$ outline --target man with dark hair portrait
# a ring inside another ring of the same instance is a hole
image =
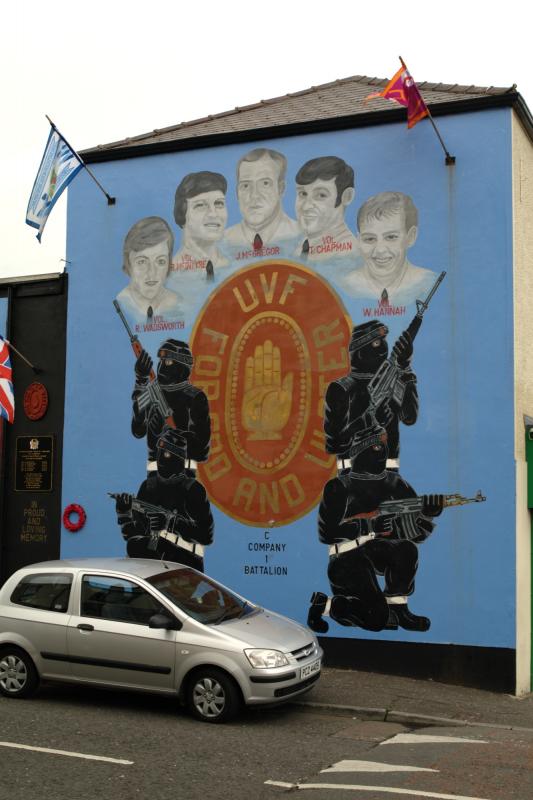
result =
[[[245,247],[254,251],[261,251],[266,247],[284,240],[297,238],[299,231],[298,224],[283,211],[282,200],[286,184],[285,180],[287,164],[285,156],[277,151],[265,148],[257,148],[244,155],[239,161],[237,167],[237,195],[242,216],[242,221],[227,230],[225,240],[231,247]]]
[[[132,226],[125,238],[123,246],[123,269],[130,279],[130,283],[116,297],[124,312],[138,321],[149,321],[155,314],[175,319],[183,316],[183,297],[178,293],[167,288],[165,284],[171,268],[171,260],[174,243],[174,236],[167,222],[159,217],[154,216],[141,219]]]
[[[229,262],[218,246],[223,237],[228,215],[226,205],[227,181],[222,174],[206,171],[187,174],[176,188],[174,208],[174,217],[177,224],[182,230],[181,246],[173,258],[173,270],[180,272],[201,272],[208,281],[214,279],[214,271],[218,268],[228,266]]]
[[[294,254],[300,259],[310,261],[321,261],[355,254],[357,250],[356,238],[345,223],[345,211],[355,197],[355,182],[353,168],[340,158],[333,156],[325,156],[312,159],[301,167],[296,176],[296,213],[298,222],[303,232],[303,237]]]

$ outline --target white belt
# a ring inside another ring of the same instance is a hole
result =
[[[371,540],[375,539],[375,534],[374,532],[361,536],[356,539],[329,546],[329,556],[336,555],[353,550]]]
[[[179,547],[203,558],[204,554],[204,546],[200,544],[187,541],[178,534],[175,534],[165,530],[164,530],[159,533],[159,537],[167,540]]]
[[[346,458],[347,459],[337,459],[337,469],[351,468],[351,460]],[[399,469],[399,459],[387,459],[386,464],[386,469]]]
[[[189,469],[196,470],[197,468],[197,462],[192,459],[186,459],[184,463],[185,469]],[[157,461],[147,461],[147,471],[150,472],[157,471]]]

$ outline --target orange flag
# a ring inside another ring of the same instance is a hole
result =
[[[381,97],[394,100],[407,108],[408,128],[411,128],[418,122],[426,116],[429,116],[429,111],[417,88],[416,84],[403,62],[401,67],[381,92],[371,94],[366,99]]]

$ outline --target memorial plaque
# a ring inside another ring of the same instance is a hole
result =
[[[52,491],[53,485],[53,435],[43,436],[18,436],[16,442],[15,475],[15,491],[42,492]]]

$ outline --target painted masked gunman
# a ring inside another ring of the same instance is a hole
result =
[[[157,440],[165,425],[178,429],[185,443],[185,466],[187,470],[196,470],[196,462],[207,460],[210,441],[210,421],[208,401],[204,392],[190,383],[189,378],[193,363],[193,357],[187,342],[172,339],[168,339],[161,344],[158,353],[157,381],[151,384],[150,377],[153,363],[149,354],[144,349],[140,354],[135,364],[135,384],[132,397],[133,407],[132,432],[136,438],[147,437],[148,453],[148,472],[155,470]],[[156,387],[160,392],[154,393]]]
[[[418,563],[418,549],[415,542],[423,542],[435,527],[431,519],[441,513],[444,502],[442,495],[424,495],[422,512],[398,516],[375,513],[382,501],[416,497],[415,491],[396,471],[387,470],[387,432],[367,414],[355,434],[350,452],[351,462],[350,471],[329,481],[325,486],[319,510],[319,540],[329,547],[328,575],[332,597],[317,591],[312,595],[308,618],[309,628],[324,634],[329,628],[322,615],[328,615],[341,625],[361,627],[373,631],[402,628],[415,631],[427,631],[431,625],[428,617],[412,614],[407,605],[408,597],[413,594]],[[380,586],[377,576],[382,576],[384,587]]]
[[[204,546],[211,544],[213,540],[214,523],[205,488],[185,471],[185,460],[186,448],[185,441],[178,431],[165,427],[157,441],[157,471],[151,472],[141,485],[136,497],[126,493],[116,496],[116,509],[118,522],[127,545],[127,552],[130,557],[147,557],[172,560],[203,571]]]
[[[326,392],[324,426],[327,452],[336,454],[339,472],[350,468],[350,450],[355,430],[364,414],[372,410],[378,422],[386,428],[389,454],[387,468],[396,470],[399,466],[399,423],[412,426],[418,418],[418,398],[415,375],[410,367],[413,348],[411,336],[406,330],[394,345],[392,352],[399,369],[399,382],[401,386],[400,399],[386,399],[377,409],[372,409],[372,401],[369,385],[388,355],[387,328],[383,323],[374,320],[357,325],[353,328],[349,349],[351,369],[349,374],[331,383]]]

